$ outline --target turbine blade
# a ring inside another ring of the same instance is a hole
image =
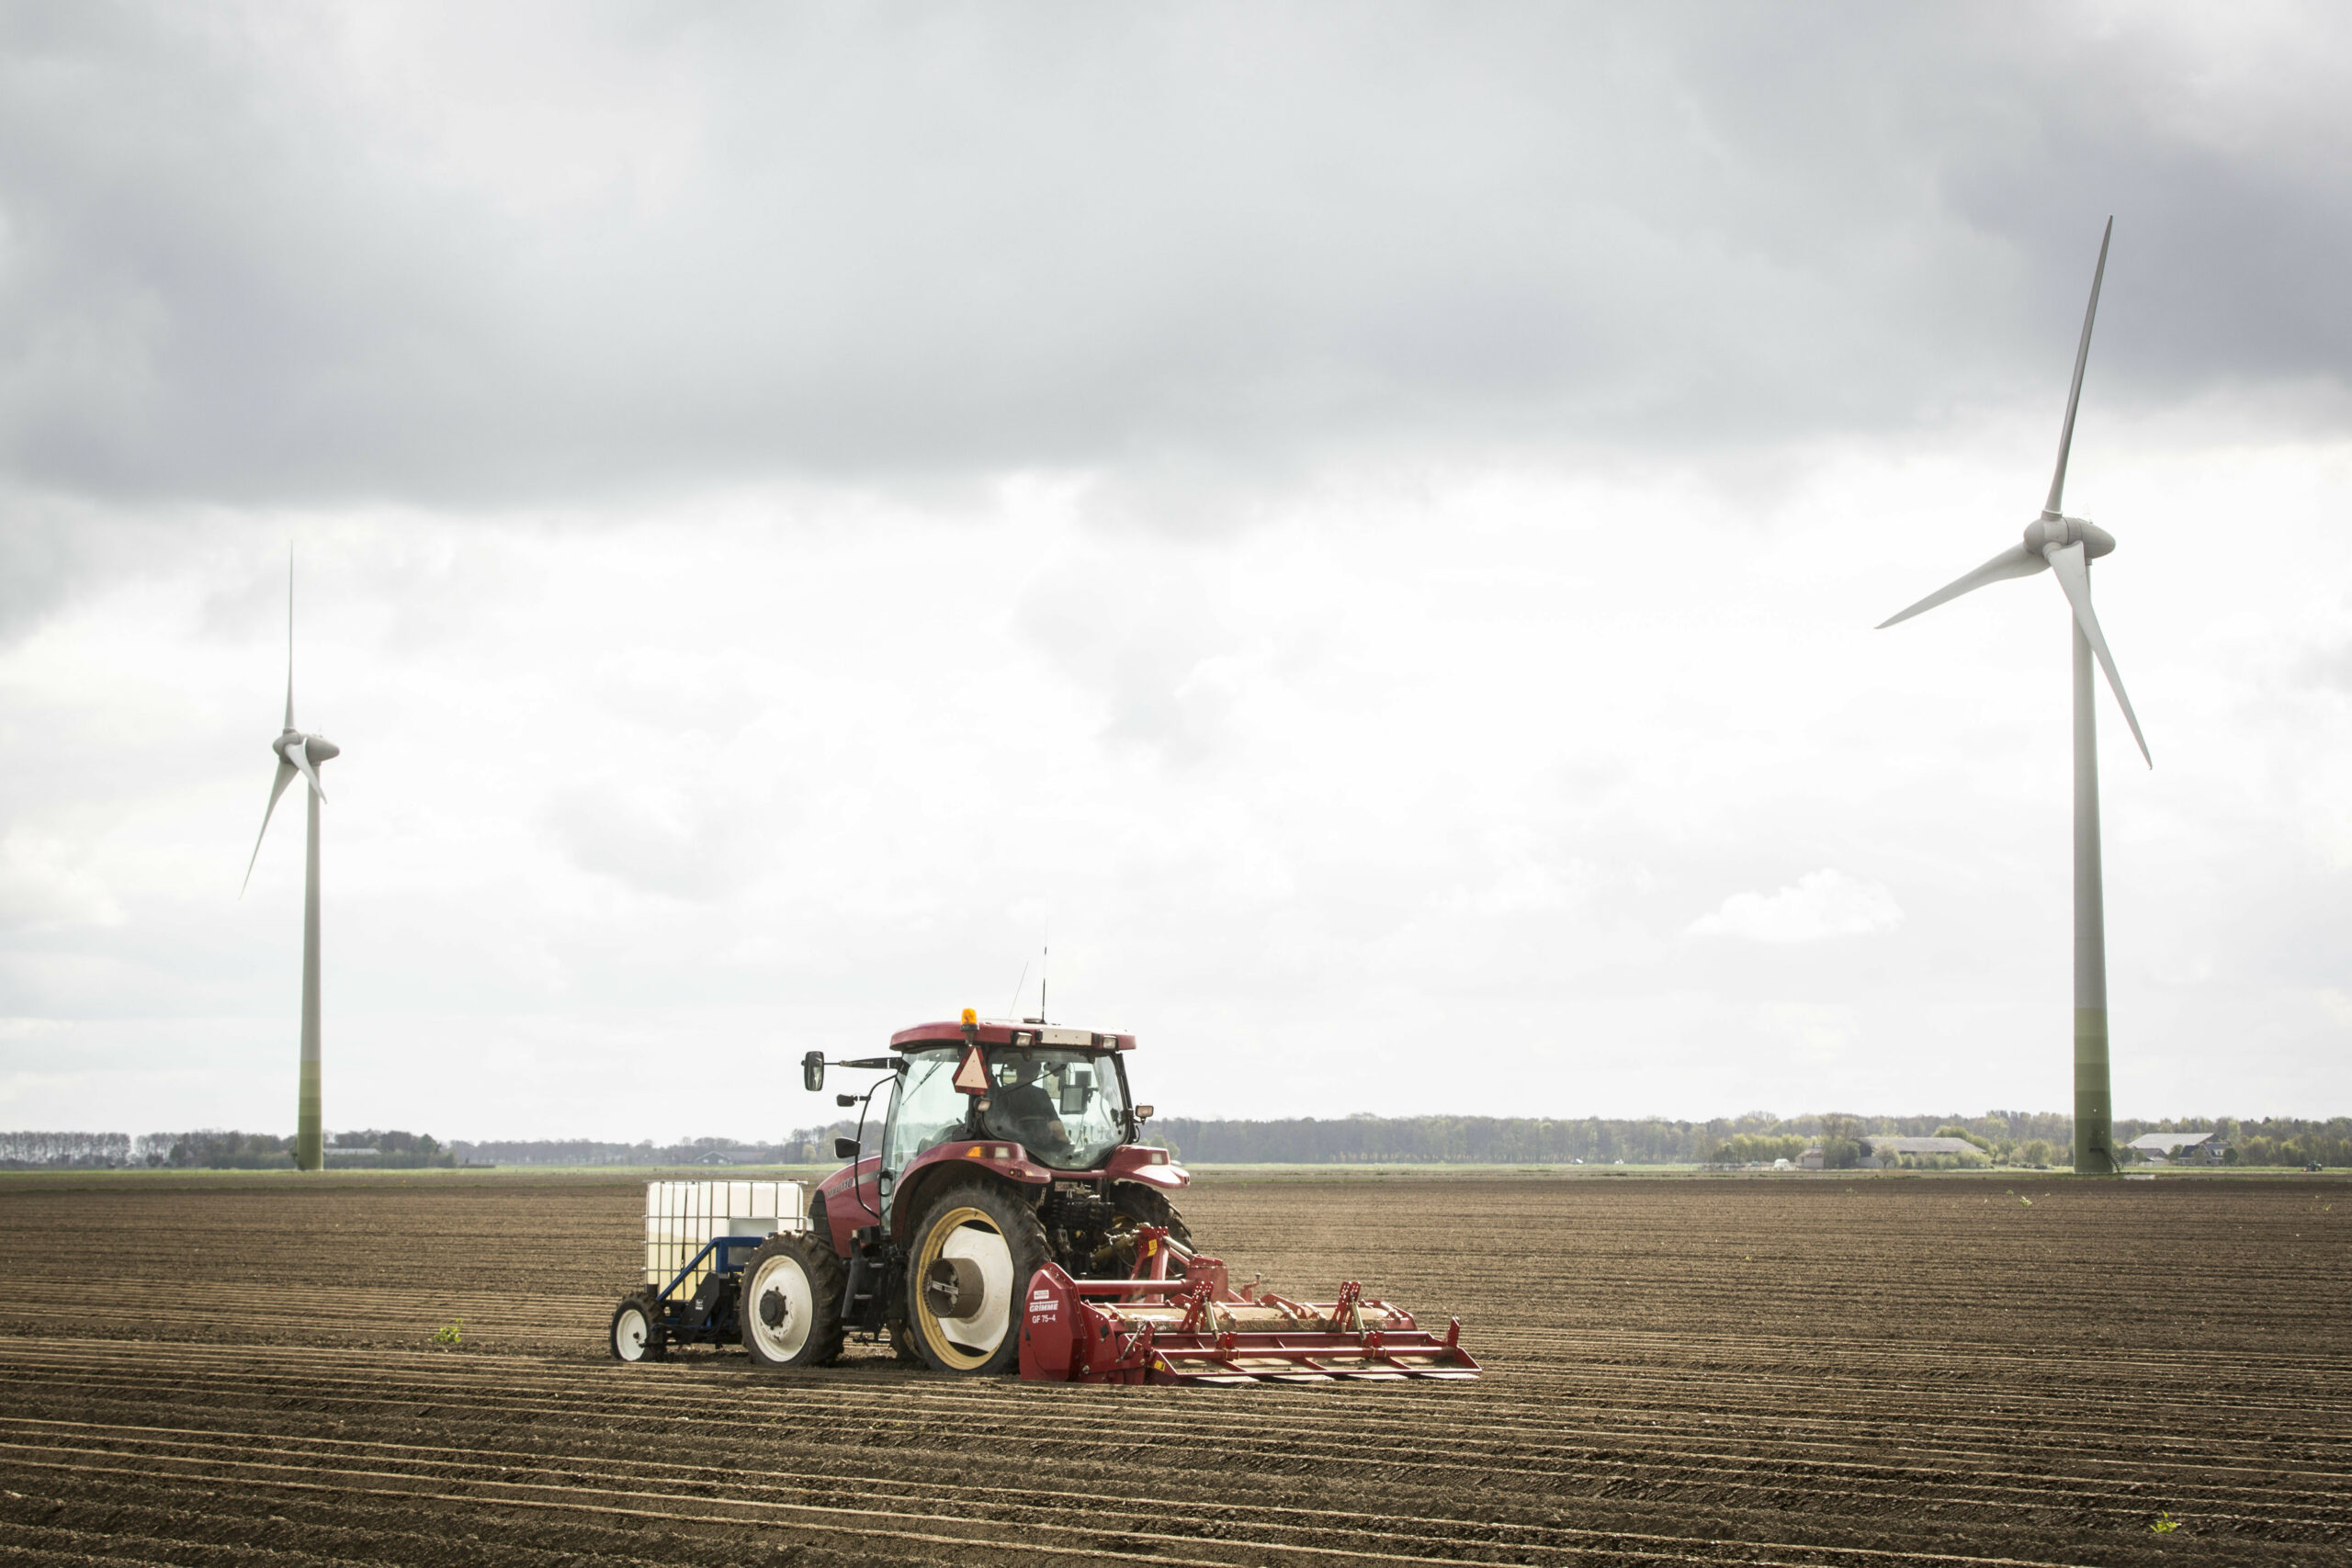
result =
[[[281,757],[270,793],[263,824],[240,891],[240,898],[249,884],[252,871],[257,862],[258,851],[266,836],[267,827],[276,805],[297,771],[292,764]]]
[[[292,689],[293,682],[293,553],[289,545],[288,595],[288,657],[286,698],[283,726],[285,731],[291,731],[295,728]]]
[[[1994,581],[2031,575],[2046,569],[2048,562],[2020,543],[1888,619],[1873,629],[1883,629]]]
[[[307,739],[297,740],[288,748],[288,757],[300,771],[308,782],[311,789],[322,801],[326,800],[322,784],[307,752]]]
[[[2045,518],[2059,517],[2075,417],[2112,229],[2111,215],[2104,231],[2078,349],[2053,477],[2044,511]]]
[[[2154,762],[2093,610],[2084,547],[2078,543],[2064,547],[2051,547],[2046,552],[2055,576],[2069,601],[2076,621],[2093,650],[2120,705],[2135,740],[2150,768]]]

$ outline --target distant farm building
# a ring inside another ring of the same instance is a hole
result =
[[[1974,1163],[1989,1159],[1984,1150],[1965,1139],[1950,1136],[1871,1136],[1863,1140],[1867,1156],[1883,1166],[1894,1166],[1907,1161],[1922,1163],[1947,1160]]]
[[[2156,1163],[2188,1163],[2220,1164],[2228,1151],[2228,1145],[2213,1132],[2151,1133],[2135,1139],[2127,1146],[2144,1159]]]

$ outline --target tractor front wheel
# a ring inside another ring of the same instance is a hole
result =
[[[842,1266],[826,1240],[812,1232],[773,1236],[753,1254],[743,1267],[739,1307],[741,1342],[753,1366],[780,1368],[825,1365],[839,1358],[844,1332],[839,1312],[843,1286]]]
[[[985,1374],[1010,1371],[1018,1354],[1019,1306],[1031,1277],[1048,1258],[1046,1235],[1035,1213],[1019,1199],[995,1183],[968,1181],[951,1186],[932,1206],[913,1235],[908,1275],[908,1321],[917,1349],[925,1362],[937,1371]]]
[[[667,1345],[663,1318],[655,1292],[649,1289],[624,1297],[614,1314],[607,1340],[613,1357],[626,1364],[666,1359]]]

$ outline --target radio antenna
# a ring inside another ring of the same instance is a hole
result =
[[[1049,964],[1049,932],[1048,942],[1041,944],[1041,956],[1040,1007],[1039,1021],[1042,1024],[1047,1020],[1046,993],[1047,974]]]
[[[1019,1010],[1019,996],[1025,987],[1025,980],[1027,964],[1025,959],[1023,966],[1016,985],[1014,996],[1008,1007],[1008,1017],[1017,1020],[1021,1016]]]

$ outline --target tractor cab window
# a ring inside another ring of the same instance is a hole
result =
[[[988,1066],[992,1085],[983,1125],[991,1135],[1023,1144],[1032,1158],[1047,1168],[1074,1170],[1093,1169],[1125,1139],[1127,1110],[1123,1081],[1115,1061],[1106,1053],[1046,1048],[993,1051]]]
[[[972,1100],[954,1087],[953,1080],[961,1053],[959,1048],[911,1054],[898,1087],[885,1134],[881,1165],[886,1171],[899,1172],[917,1156],[962,1132]]]

